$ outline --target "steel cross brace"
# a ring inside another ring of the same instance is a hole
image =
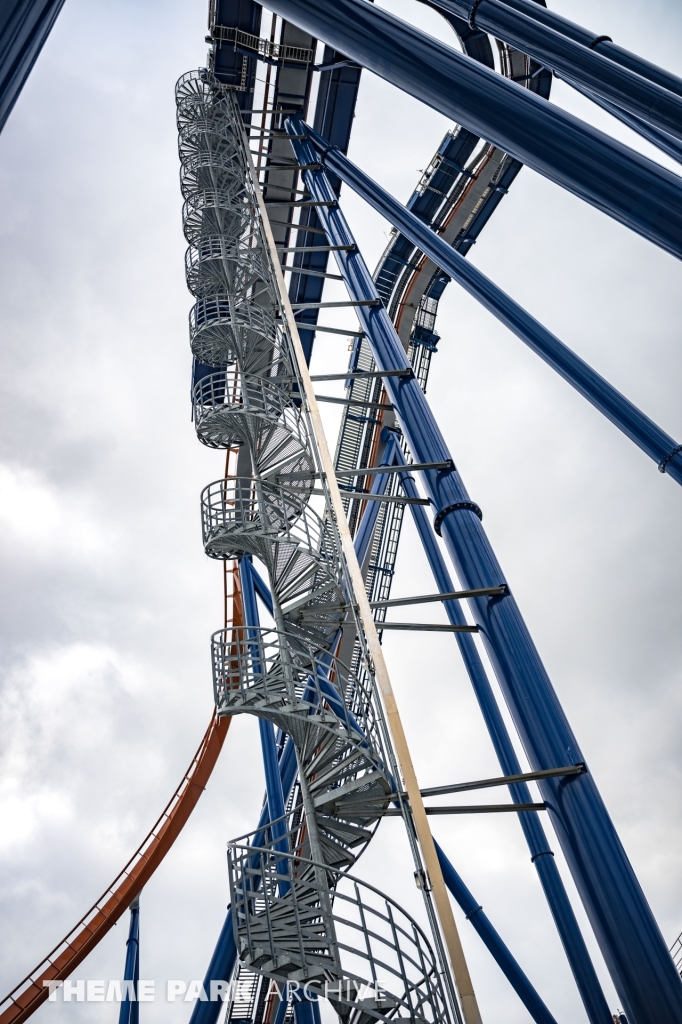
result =
[[[532,1017],[536,1024],[556,1024],[555,1019],[485,913],[475,899],[440,846],[436,843],[436,850],[447,887],[469,919]],[[353,544],[360,564],[364,561],[371,538],[373,526],[376,520],[372,513],[372,509],[368,509]],[[259,575],[253,564],[249,563],[250,581],[267,608],[272,611],[272,597],[267,585]],[[389,463],[395,457],[392,444],[387,446],[387,459]],[[495,784],[498,780],[484,780],[483,782],[463,785],[484,786]],[[527,811],[526,804],[520,804],[516,810]],[[611,1024],[610,1017],[604,1019],[604,1024]],[[367,522],[372,524],[363,530],[362,525]],[[401,815],[401,811],[396,809],[395,816]]]
[[[565,780],[545,779],[538,783],[568,864],[620,998],[632,1021],[678,1024],[682,1017],[682,985],[664,940],[590,772]],[[533,771],[585,760],[511,592],[504,597],[475,599],[470,605]],[[457,470],[443,472],[427,471],[423,475],[426,490],[441,518],[442,535],[464,588],[497,586],[506,580]],[[416,462],[444,461],[452,457],[419,384],[414,379],[388,377],[384,385]],[[404,349],[383,306],[362,305],[356,308],[378,369],[408,366]],[[337,251],[336,262],[352,297],[357,300],[379,298],[369,270],[358,251]],[[338,205],[319,207],[319,221],[326,230],[330,244],[349,245],[355,241]],[[305,184],[318,202],[329,202],[334,194],[325,172],[304,171]],[[299,164],[314,162],[315,150],[310,142],[292,141]],[[288,117],[284,126],[301,135],[300,122]]]
[[[682,138],[682,97],[667,87],[643,77],[561,31],[561,19],[554,15],[555,23],[551,26],[536,20],[531,0],[517,0],[513,7],[500,0],[434,0],[436,6],[469,22],[474,27],[506,42],[569,81],[573,78],[604,99],[619,106],[678,138]],[[678,89],[682,89],[681,81],[669,75]]]
[[[679,444],[554,335],[436,233],[312,130],[307,128],[311,142],[320,153],[322,163],[346,183],[419,248],[503,323],[657,463],[660,470],[670,475],[678,484],[682,484],[682,452],[676,451]]]
[[[682,258],[682,183],[678,176],[573,116],[367,0],[272,0],[271,10],[314,35],[420,101],[433,108],[679,258]],[[314,150],[309,149],[306,164],[318,159]]]
[[[591,1024],[612,1024],[610,1012],[540,819],[536,813],[523,813],[519,819],[530,854]],[[455,637],[501,767],[507,777],[510,794],[515,803],[523,805],[531,802],[531,796],[513,744],[473,637],[469,633],[459,632]],[[424,509],[416,505],[411,510],[415,525],[444,603],[446,613],[452,625],[462,625],[467,621],[458,600],[447,599],[453,592],[453,583],[437,540]],[[405,467],[401,479],[403,489],[409,496],[418,496],[418,491],[410,467],[406,463],[395,433],[385,428],[387,442],[384,455]],[[444,865],[445,854],[440,852],[444,875],[449,886],[452,879]],[[479,919],[477,915],[469,918],[476,928]]]

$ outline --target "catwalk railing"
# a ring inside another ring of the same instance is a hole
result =
[[[213,638],[214,689],[218,716],[252,713],[260,718],[271,831],[287,798],[276,763],[274,726],[293,744],[298,770],[298,799],[292,809],[299,853],[325,873],[305,910],[324,922],[326,949],[337,949],[336,924],[332,911],[334,871],[353,865],[389,802],[396,768],[377,696],[373,664],[370,658],[315,436],[262,221],[239,112],[232,94],[204,69],[181,77],[176,90],[187,242],[186,280],[197,301],[189,320],[193,354],[212,370],[194,388],[195,423],[199,439],[213,448],[239,447],[239,476],[214,481],[202,493],[202,529],[206,554],[217,559],[257,557],[267,570],[275,629],[261,629],[247,607],[245,629],[219,631]],[[241,961],[273,977],[288,977],[289,969],[277,960],[264,963],[257,952],[257,922],[270,913],[262,897],[249,904],[255,917],[231,914]],[[278,912],[296,932],[303,976],[318,976],[319,958],[301,932],[300,886],[279,881]],[[361,647],[362,677],[352,672],[335,657],[343,622],[349,623]],[[447,1019],[458,1010],[442,988],[442,970],[434,975],[433,1020]],[[293,833],[276,831],[273,840],[278,856],[293,856]],[[378,1006],[361,1011],[379,1019],[393,1014]],[[319,480],[322,502],[311,495],[314,480]]]
[[[298,161],[308,168],[303,177],[312,199],[319,204],[319,217],[351,298],[356,303],[359,320],[379,372],[387,372],[385,388],[414,460],[430,466],[450,460],[450,469],[425,469],[421,476],[435,512],[434,529],[443,538],[463,588],[493,587],[506,581],[481,523],[482,512],[469,497],[421,388],[412,376],[393,374],[410,369],[402,346],[380,301],[373,281],[337,203],[330,203],[334,191],[323,170],[312,169],[316,158],[329,161],[333,150],[317,139],[314,147],[302,137],[316,135],[296,117],[286,120]],[[539,784],[558,837],[621,1000],[634,1021],[646,1021],[653,1013],[659,1021],[677,1021],[682,1003],[682,988],[659,930],[589,770],[567,782],[543,781]],[[573,764],[584,759],[508,586],[503,597],[471,600],[471,614],[481,634],[516,727],[533,770],[556,767],[568,755]],[[342,169],[349,161],[334,157],[333,166]],[[444,245],[446,259],[451,259],[452,249]],[[640,965],[637,975],[630,968],[634,961]]]
[[[326,996],[342,1020],[362,1021],[408,1019],[420,1024],[433,1024],[450,1020],[439,976],[439,967],[424,931],[400,906],[373,887],[348,874],[330,870],[326,864],[315,863],[303,856],[308,844],[301,823],[294,821],[285,836],[291,853],[281,853],[272,827],[228,844],[231,899],[239,930],[242,955],[253,967],[280,981],[297,980],[312,994]]]

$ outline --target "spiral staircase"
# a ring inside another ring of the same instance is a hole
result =
[[[272,722],[295,748],[299,783],[289,795],[285,816],[229,844],[228,858],[235,938],[242,966],[276,981],[308,983],[307,995],[326,994],[342,1020],[358,1024],[376,1020],[450,1021],[453,1013],[441,982],[441,969],[427,937],[412,918],[375,889],[348,875],[391,801],[396,799],[391,752],[337,527],[328,494],[262,221],[239,111],[231,93],[205,69],[183,75],[176,88],[184,229],[187,240],[186,279],[196,301],[190,315],[190,342],[195,361],[194,421],[199,441],[215,449],[238,449],[239,475],[210,482],[200,497],[205,554],[214,559],[257,558],[266,568],[272,597],[274,628],[238,627],[220,630],[211,637],[214,690],[218,716],[252,714]],[[351,669],[338,658],[344,628],[359,638],[360,657]]]

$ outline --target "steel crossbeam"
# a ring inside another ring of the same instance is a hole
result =
[[[346,149],[362,65],[466,126],[442,155],[441,173],[476,180],[457,155],[474,150],[482,137],[508,153],[477,217],[483,223],[523,162],[677,257],[682,257],[682,183],[679,178],[532,94],[530,80],[555,74],[678,161],[682,161],[682,80],[530,0],[433,0],[467,43],[463,56],[364,0],[274,0],[270,7],[283,17],[280,42],[260,38],[261,8],[249,0],[233,13],[238,25],[220,24],[226,0],[211,0],[212,69],[183,75],[178,90],[180,133],[197,113],[206,118],[197,132],[182,137],[183,195],[196,194],[185,210],[188,285],[198,299],[190,320],[194,363],[192,399],[197,436],[205,445],[250,453],[252,476],[215,481],[202,494],[204,545],[211,558],[240,557],[245,626],[211,638],[218,711],[227,715],[258,710],[267,799],[256,832],[229,845],[231,905],[205,980],[230,978],[237,962],[236,934],[244,967],[286,978],[294,961],[310,977],[311,947],[340,985],[334,1007],[342,1018],[414,1019],[446,1024],[459,1017],[430,900],[429,870],[467,1024],[480,1024],[479,1012],[443,884],[450,890],[538,1024],[557,1024],[428,829],[425,816],[517,812],[591,1023],[606,1024],[612,1020],[536,812],[548,810],[630,1023],[676,1024],[682,1017],[682,987],[655,923],[540,660],[479,520],[423,395],[429,359],[409,366],[386,311],[403,266],[417,272],[422,253],[461,284],[681,484],[682,447],[430,229],[431,213],[406,210],[304,123],[313,71],[322,73],[315,127]],[[442,602],[450,624],[380,622],[377,629],[454,633],[504,772],[496,778],[419,790],[370,611]],[[368,602],[340,499],[362,508],[354,549],[360,564],[368,562],[380,508],[410,505],[440,593]],[[372,823],[385,816],[412,818],[423,853],[408,830],[436,948],[397,904],[343,872],[371,836]],[[63,4],[63,0],[12,0],[0,39],[0,131]],[[415,463],[407,464],[391,427],[370,456],[381,464],[332,472],[315,401],[365,409],[377,444],[383,412],[396,413]],[[390,925],[386,951],[405,990],[383,1007],[343,997],[340,954],[333,921],[337,920],[363,938],[372,975],[387,963],[371,949],[367,915]],[[377,368],[311,378],[352,382],[374,377],[373,400],[314,395],[305,367],[315,330],[367,341]],[[342,180],[371,202],[417,250],[388,249],[389,266],[377,292],[337,203]],[[471,634],[480,632],[534,771],[522,772]],[[121,1006],[118,1024],[138,1024],[139,901],[132,902],[124,978],[133,984]],[[508,785],[513,803],[424,807],[421,798]],[[249,207],[215,191],[208,215],[197,199],[212,159],[211,173],[247,185]],[[316,326],[319,308],[357,306],[360,331]],[[389,793],[399,769],[375,701],[375,669],[408,791]],[[491,72],[493,59],[469,60],[487,31],[499,41],[504,74],[528,89]],[[257,57],[275,68],[272,104],[266,84],[262,111],[252,111]],[[227,108],[243,151],[230,171],[219,153]],[[344,632],[361,647],[365,675],[344,668],[335,655]],[[318,1001],[297,996],[293,1007],[296,1024],[321,1024]],[[454,590],[433,532],[442,535],[465,589]],[[349,301],[320,302],[325,279],[345,281]],[[440,201],[451,194],[430,168],[418,187]],[[214,1024],[220,1004],[195,1004],[191,1024]],[[238,112],[264,115],[260,129],[245,125],[262,149],[251,151]],[[259,626],[257,595],[277,621],[273,632]],[[265,216],[277,207],[301,211],[300,224]],[[465,254],[481,227],[470,221],[457,244]],[[327,520],[305,506],[312,494],[326,497]],[[344,69],[351,75],[345,100],[331,99]],[[273,1014],[253,997],[249,1012],[257,1024]],[[371,491],[347,489],[336,480],[365,478]],[[531,68],[523,79],[513,72],[512,51]],[[303,244],[321,235],[329,245],[287,245],[292,229]],[[416,983],[405,970],[405,954],[423,969]],[[263,559],[272,590],[258,574],[250,555]],[[323,61],[313,67],[316,39],[327,40]],[[357,777],[333,773],[348,755]],[[468,599],[476,624],[466,623],[459,601]],[[413,473],[422,472],[428,497],[419,496]],[[265,172],[263,196],[249,152]],[[327,273],[328,253],[334,252],[341,274]],[[271,1024],[284,1024],[287,1006],[282,1000]],[[545,801],[530,800],[530,781],[538,783]],[[238,372],[229,387],[225,366],[236,361]],[[433,292],[435,303],[448,279],[442,273]],[[422,506],[435,505],[433,530]],[[292,274],[288,303],[281,274]],[[378,912],[368,892],[385,900]],[[297,323],[309,338],[302,350]],[[276,262],[292,252],[294,264]],[[309,314],[296,322],[291,309]]]
[[[447,273],[471,294],[599,410],[678,483],[682,484],[682,453],[671,455],[677,447],[677,442],[526,311],[492,281],[344,156],[331,148],[312,129],[308,129],[309,137],[320,152],[322,162],[375,208]]]
[[[497,804],[444,806],[440,807],[427,806],[425,810],[427,815],[433,816],[459,814],[502,813],[527,813],[547,810],[546,804],[542,803],[533,802],[525,804]],[[383,812],[383,817],[398,816],[402,812],[390,809]]]
[[[660,1024],[674,1024],[682,1015],[682,982],[673,965],[662,936],[591,775],[587,772],[562,782],[545,778],[539,785],[571,871],[622,1003],[643,1020],[653,1013]],[[584,760],[511,592],[502,598],[478,598],[470,605],[534,771],[566,761],[567,756],[576,762]],[[457,470],[423,474],[428,495],[442,514],[441,531],[462,583],[469,588],[499,585],[504,576]],[[421,389],[414,380],[387,378],[385,386],[415,461],[445,460],[451,456]],[[407,366],[404,351],[383,307],[360,306],[357,312],[378,368]],[[377,295],[370,273],[357,252],[337,252],[336,260],[352,298],[369,300]],[[320,209],[319,217],[331,244],[351,244],[354,239],[339,207]],[[311,194],[322,201],[334,194],[324,172],[307,171],[303,175]],[[293,145],[300,163],[312,162],[313,145],[295,140]],[[635,962],[642,966],[635,976],[629,966]],[[299,134],[295,119],[285,122]]]
[[[466,599],[489,596],[503,596],[507,591],[506,584],[495,587],[472,589],[474,590],[454,591],[430,595],[424,595],[412,597],[391,599],[383,601],[371,602],[370,607],[375,608],[383,608]],[[410,471],[416,467],[412,465],[407,466],[390,467],[395,471],[401,473],[401,482],[407,477],[406,468]],[[434,468],[427,465],[420,468]]]
[[[382,630],[398,630],[430,632],[462,632],[475,633],[479,632],[479,626],[466,624],[462,625],[420,623],[410,623],[383,621],[379,627]],[[407,499],[406,503],[418,503],[418,501]]]
[[[519,820],[535,867],[591,1024],[611,1024],[611,1015],[541,822],[536,814],[523,814]],[[466,633],[457,633],[455,637],[500,765],[508,780],[510,794],[515,804],[531,803],[531,795],[510,736],[473,637]],[[436,583],[444,597],[453,591],[452,579],[424,509],[412,506],[412,516]],[[476,905],[471,895],[451,867],[442,850],[438,848],[446,883],[468,915]],[[408,495],[417,495],[417,489],[394,434],[386,430],[391,457],[406,467],[401,486]],[[483,922],[481,936],[502,965],[506,963],[504,954],[498,950],[495,938],[489,934],[488,923],[477,914],[471,920],[477,930]],[[454,624],[465,624],[464,614],[457,600],[445,600],[444,605],[449,621]]]
[[[502,0],[435,0],[436,6],[465,20],[478,29],[487,32],[535,58],[541,64],[567,80],[576,79],[589,90],[682,140],[682,82],[671,75],[665,86],[646,78],[561,31],[563,20],[554,15],[552,27],[536,19],[532,2],[523,1],[513,6]]]
[[[503,150],[677,257],[682,257],[682,181],[670,172],[557,107],[541,99],[366,0],[273,0],[271,9],[356,59],[360,64]],[[316,155],[312,149],[306,162],[314,162]]]

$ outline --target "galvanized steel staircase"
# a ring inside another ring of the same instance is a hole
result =
[[[343,1020],[359,1024],[375,1019],[450,1020],[450,1013],[430,942],[412,919],[384,895],[346,874],[368,842],[394,791],[392,761],[369,658],[363,647],[360,672],[353,672],[336,657],[345,621],[362,640],[364,633],[355,616],[353,594],[285,320],[271,256],[266,241],[239,111],[230,91],[204,69],[181,77],[176,90],[187,257],[185,276],[197,301],[190,315],[190,346],[199,365],[192,399],[198,440],[215,449],[239,448],[239,475],[211,482],[200,496],[205,553],[216,560],[253,556],[265,565],[272,594],[274,627],[220,629],[212,638],[214,689],[218,715],[253,714],[270,721],[293,740],[299,769],[299,793],[283,819],[229,845],[230,886],[239,957],[244,965],[273,979],[306,982],[328,995]]]

